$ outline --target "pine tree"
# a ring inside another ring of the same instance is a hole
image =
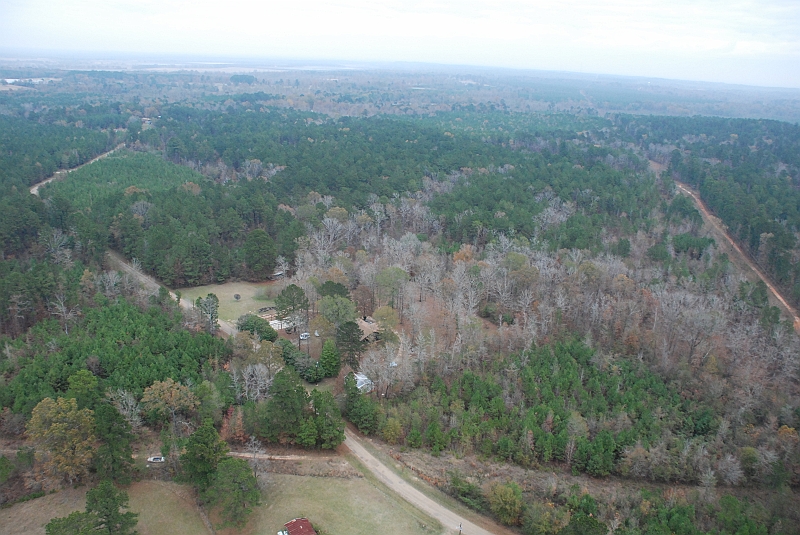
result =
[[[228,451],[228,445],[222,440],[212,424],[211,420],[207,419],[188,439],[185,452],[181,457],[181,464],[191,480],[201,491],[205,491],[211,483],[218,464],[226,455]]]
[[[221,527],[231,525],[237,527],[245,526],[247,517],[252,511],[252,507],[259,504],[260,494],[257,480],[245,459],[227,458],[220,461],[213,479],[213,483],[205,494],[205,498],[213,505],[221,506],[220,514],[224,521]]]
[[[338,375],[341,367],[341,358],[338,350],[335,344],[332,340],[326,340],[323,345],[322,351],[319,362],[325,377],[334,377]]]
[[[345,363],[349,365],[354,370],[358,370],[359,366],[359,362],[358,358],[365,345],[361,338],[363,334],[357,323],[351,321],[344,323],[338,327],[336,335],[336,343],[338,348]]]

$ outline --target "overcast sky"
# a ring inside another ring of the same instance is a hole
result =
[[[313,0],[0,0],[0,51],[5,55],[20,49],[57,50],[65,52],[101,51],[107,53],[176,54],[355,61],[407,61],[632,75],[800,88],[800,0],[753,1],[713,0]]]

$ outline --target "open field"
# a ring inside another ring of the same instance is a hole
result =
[[[369,535],[376,533],[395,533],[409,535],[439,534],[440,527],[431,525],[431,521],[421,514],[413,511],[406,503],[376,487],[365,479],[318,478],[279,474],[270,474],[268,487],[262,498],[263,505],[255,509],[246,527],[241,532],[232,529],[217,531],[221,535],[244,534],[248,535],[277,533],[284,523],[296,517],[307,517],[317,526],[332,534]]]
[[[199,297],[204,297],[210,293],[214,293],[218,298],[220,303],[219,310],[219,318],[226,321],[235,322],[240,316],[250,312],[256,313],[259,308],[274,305],[273,301],[255,299],[266,287],[275,283],[267,282],[258,283],[242,282],[230,282],[224,284],[203,286],[179,289],[182,297],[194,301]],[[238,302],[234,298],[234,294],[239,294],[241,298]]]
[[[173,482],[157,481],[142,481],[132,485],[128,491],[130,498],[130,510],[140,514],[137,529],[140,535],[200,535],[209,533],[201,518],[199,511],[195,503],[194,492],[188,485],[179,485]]]
[[[140,514],[137,529],[140,535],[199,535],[208,533],[195,504],[192,490],[187,486],[170,482],[156,481],[143,481],[132,484],[127,490],[130,498],[130,510]],[[45,535],[44,526],[53,518],[66,516],[75,511],[84,510],[86,493],[90,487],[83,486],[77,489],[67,489],[33,500],[15,505],[7,509],[0,510],[0,531],[4,535]]]
[[[14,505],[8,508],[0,510],[0,531],[5,535],[45,535],[44,525],[53,518],[66,516],[77,510],[85,510],[85,497],[88,487],[84,486],[77,489],[70,488],[32,500]]]

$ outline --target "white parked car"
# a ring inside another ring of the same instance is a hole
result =
[[[310,334],[307,332],[305,332],[300,334],[300,339],[302,340],[306,340],[310,338]]]
[[[153,456],[147,458],[147,462],[154,463],[161,463],[165,462],[165,461],[164,457],[160,456]]]

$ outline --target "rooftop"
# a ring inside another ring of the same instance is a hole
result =
[[[287,528],[288,535],[316,535],[316,532],[308,519],[304,518],[296,518],[283,525]]]

